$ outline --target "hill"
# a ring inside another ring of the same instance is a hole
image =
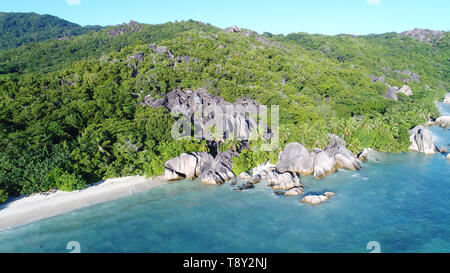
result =
[[[37,42],[52,39],[66,39],[73,36],[87,33],[91,31],[101,29],[99,26],[88,26],[84,27],[50,15],[41,15],[34,13],[8,13],[0,12],[0,50],[14,48],[30,42]]]
[[[154,175],[163,173],[165,161],[184,152],[200,151],[210,149],[205,141],[192,140],[174,141],[169,130],[176,119],[164,108],[155,108],[142,105],[146,95],[160,99],[175,88],[196,90],[201,88],[232,103],[244,97],[265,105],[280,105],[280,147],[273,152],[243,151],[236,163],[238,170],[245,170],[268,159],[274,159],[286,143],[297,141],[310,148],[327,146],[327,133],[337,134],[346,140],[348,148],[355,153],[369,147],[380,151],[393,152],[407,151],[409,144],[408,129],[438,115],[434,102],[440,100],[449,89],[449,63],[448,32],[434,45],[394,33],[366,36],[337,35],[332,36],[297,33],[286,35],[259,34],[249,30],[234,28],[223,30],[194,20],[158,25],[149,25],[133,22],[108,28],[63,40],[51,40],[29,44],[0,52],[0,187],[3,191],[3,196],[49,190],[53,188],[72,190],[103,178],[136,174]],[[221,150],[234,145],[233,141],[222,143]]]

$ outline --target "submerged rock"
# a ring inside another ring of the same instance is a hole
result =
[[[415,151],[426,154],[433,154],[437,151],[436,150],[430,131],[422,125],[418,125],[409,131],[410,137],[411,145],[409,148],[410,150]]]
[[[249,189],[253,189],[254,188],[254,184],[253,184],[249,182],[246,183],[241,185],[236,188],[235,188],[232,190],[239,191],[244,191]]]
[[[442,154],[447,153],[448,153],[448,149],[446,147],[440,146],[442,147],[437,148],[438,152]]]
[[[369,148],[365,148],[362,152],[357,155],[357,158],[361,161],[365,162],[366,161],[372,160],[376,161],[380,161],[384,159],[385,159],[386,155],[385,153],[377,151],[373,149]]]
[[[336,194],[332,192],[325,192],[324,194],[320,195],[308,195],[302,198],[301,201],[301,202],[306,203],[308,203],[312,205],[316,205],[322,203],[326,201]]]

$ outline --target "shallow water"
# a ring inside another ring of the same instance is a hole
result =
[[[316,206],[300,203],[300,197],[277,196],[262,182],[255,189],[244,192],[235,192],[229,184],[216,187],[204,185],[198,180],[173,183],[142,193],[114,201],[89,207],[9,230],[0,231],[0,252],[69,252],[65,247],[70,240],[80,242],[82,252],[370,252],[366,248],[368,241],[376,241],[381,245],[381,252],[450,252],[450,160],[439,154],[429,156],[411,152],[398,154],[387,154],[383,160],[364,163],[360,171],[340,171],[321,180],[306,177],[302,179],[306,193],[337,192],[336,196],[324,203]],[[437,145],[448,145],[450,141],[450,132],[434,126],[432,132]]]

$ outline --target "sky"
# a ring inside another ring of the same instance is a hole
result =
[[[269,32],[275,34],[286,34],[296,32],[318,33],[333,35],[342,33],[359,35],[375,33],[400,32],[416,28],[427,28],[437,30],[450,30],[450,0],[119,0],[118,0],[1,0],[0,5],[0,12],[35,12],[41,14],[50,14],[81,25],[114,25],[128,22],[132,19],[141,23],[155,24],[192,19],[224,28],[234,25],[259,32]]]

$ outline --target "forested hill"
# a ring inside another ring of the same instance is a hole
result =
[[[154,175],[163,173],[165,161],[184,152],[202,151],[208,148],[203,141],[174,141],[170,133],[174,119],[165,108],[154,108],[140,105],[147,94],[159,99],[175,88],[196,90],[202,88],[231,102],[246,97],[266,105],[280,105],[280,148],[274,152],[243,151],[233,166],[238,170],[245,170],[269,159],[274,159],[287,142],[298,141],[310,149],[314,147],[325,148],[328,133],[333,133],[345,139],[348,148],[355,153],[369,147],[377,150],[394,152],[407,151],[409,144],[408,129],[438,115],[434,102],[441,100],[449,88],[450,53],[448,45],[449,33],[444,31],[438,39],[420,40],[420,34],[402,35],[393,33],[367,36],[338,35],[332,36],[298,33],[287,35],[260,34],[236,27],[225,30],[200,22],[186,21],[156,25],[140,24],[134,21],[62,40],[50,40],[26,44],[19,47],[0,51],[0,202],[10,195],[25,194],[57,188],[65,190],[77,189],[102,178],[137,174]],[[231,142],[223,144],[222,149],[230,148]]]
[[[87,33],[94,30],[102,29],[100,26],[89,26],[83,27],[77,24],[69,22],[54,16],[48,15],[41,15],[34,13],[8,13],[0,12],[0,50],[17,47],[25,43],[42,41],[50,39],[66,39],[73,36]]]

